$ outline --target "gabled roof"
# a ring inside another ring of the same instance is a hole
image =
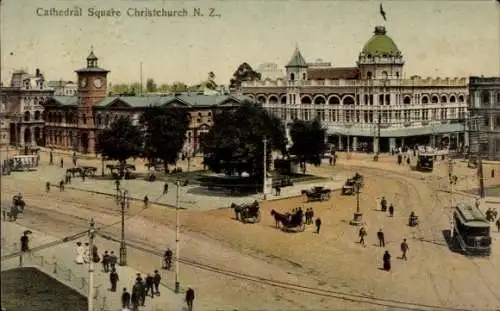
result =
[[[320,80],[327,79],[331,80],[342,79],[355,79],[359,78],[360,73],[358,67],[332,67],[328,68],[308,68],[307,75],[309,80]]]
[[[188,93],[177,94],[179,95],[155,96],[112,96],[106,97],[96,104],[96,107],[109,108],[115,105],[120,104],[130,108],[140,108],[164,106],[169,106],[174,105],[188,107],[208,107],[224,105],[232,103],[240,103],[244,100],[249,98],[242,95],[208,95]]]
[[[298,47],[296,47],[296,48],[292,56],[292,57],[288,63],[285,67],[308,67],[307,63],[301,53]]]
[[[53,96],[46,101],[46,104],[55,103],[56,105],[65,106],[77,106],[79,101],[79,100],[78,96]]]

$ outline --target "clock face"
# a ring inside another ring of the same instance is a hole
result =
[[[81,78],[80,85],[82,88],[86,87],[87,83],[87,79],[85,78],[83,78],[82,80]]]
[[[101,79],[97,78],[93,81],[93,83],[96,88],[100,88],[102,87],[102,83]]]

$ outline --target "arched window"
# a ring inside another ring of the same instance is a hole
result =
[[[432,95],[431,102],[434,103],[438,103],[438,97],[434,95],[433,97]]]
[[[337,96],[334,96],[330,97],[328,101],[329,105],[338,105],[340,104],[340,100]]]
[[[302,78],[302,80],[306,80],[306,73],[303,73]]]
[[[441,95],[441,103],[447,103],[447,97],[443,95],[442,97]]]
[[[29,111],[26,111],[24,114],[24,120],[25,122],[29,122],[31,118],[31,115]]]
[[[455,103],[456,101],[456,99],[454,95],[453,95],[451,96],[450,97],[450,103]]]
[[[35,120],[38,120],[36,121],[40,120],[41,115],[40,111],[35,111]]]
[[[423,96],[421,100],[422,104],[428,104],[429,100],[427,96]]]
[[[295,75],[296,74],[292,73],[290,75],[290,80],[293,81],[295,80]]]
[[[411,98],[409,96],[405,96],[403,102],[405,104],[410,104],[411,102]]]
[[[262,104],[263,104],[267,101],[266,100],[265,96],[260,95],[260,96],[257,97],[257,101]],[[201,113],[199,113],[198,116],[201,117],[202,117]]]
[[[461,104],[462,103],[464,102],[464,96],[463,95],[459,95],[458,100]]]
[[[350,96],[346,96],[348,97],[344,97],[343,102],[344,105],[353,105],[355,104],[355,100]]]
[[[305,96],[301,98],[301,104],[311,104],[312,102],[310,97],[309,96]]]
[[[317,96],[314,100],[314,104],[319,105],[323,105],[327,102],[325,102],[325,98],[321,96]]]

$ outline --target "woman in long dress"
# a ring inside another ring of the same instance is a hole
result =
[[[77,264],[84,264],[84,255],[85,251],[84,247],[83,247],[81,242],[77,242],[77,246],[76,250],[77,254],[76,261]]]

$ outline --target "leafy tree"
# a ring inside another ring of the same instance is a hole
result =
[[[147,92],[156,92],[157,90],[157,86],[155,82],[154,83],[154,79],[150,78],[146,80],[146,88]]]
[[[170,92],[170,86],[167,84],[162,84],[158,86],[157,91],[167,93],[165,92]]]
[[[154,107],[148,107],[141,116],[140,121],[145,131],[145,144],[144,155],[152,162],[156,159],[162,159],[166,173],[168,170],[168,164],[174,164],[178,161],[178,156],[182,149],[186,138],[186,133],[189,127],[190,122],[188,113],[185,109],[173,107],[172,108]]]
[[[128,84],[113,84],[111,88],[111,92],[114,94],[121,94],[130,92],[130,88]]]
[[[102,131],[98,136],[96,147],[96,151],[103,156],[103,158],[120,161],[120,176],[123,176],[127,158],[141,156],[144,139],[143,134],[139,127],[132,124],[131,118],[121,117],[111,124],[110,128]]]
[[[326,131],[317,119],[312,121],[295,120],[291,127],[290,132],[292,143],[290,150],[289,149],[290,154],[295,155],[303,166],[305,174],[305,166],[306,162],[312,164],[317,165],[321,164],[321,160],[327,147],[325,140]]]
[[[268,167],[271,161],[271,151],[276,150],[285,151],[286,145],[285,128],[278,118],[269,114],[264,108],[257,104],[246,101],[237,109],[232,111],[223,111],[214,115],[214,124],[208,133],[203,138],[201,145],[205,158],[205,163],[212,171],[230,174],[238,173],[240,176],[244,171],[254,176],[262,175],[263,171],[263,160],[264,150],[263,138],[267,138]]]
[[[174,82],[170,87],[170,91],[173,93],[185,92],[188,91],[188,87],[185,83],[179,82]]]
[[[241,64],[240,65],[234,73],[233,76],[230,81],[230,88],[235,89],[233,88],[238,88],[240,87],[242,82],[245,81],[261,80],[261,74],[253,70],[253,68],[247,63],[245,62]]]

